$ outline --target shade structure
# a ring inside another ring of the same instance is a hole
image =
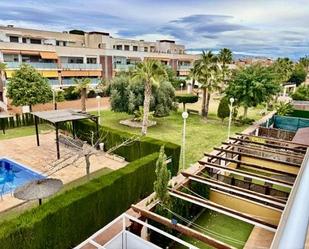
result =
[[[15,189],[14,193],[14,197],[15,197],[22,200],[39,200],[41,204],[41,200],[50,196],[54,194],[60,190],[62,188],[63,184],[61,180],[52,178],[47,178],[45,179],[35,180]]]

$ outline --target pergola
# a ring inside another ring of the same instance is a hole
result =
[[[36,134],[37,146],[40,146],[39,131],[38,132],[39,119],[46,121],[50,123],[55,126],[56,136],[57,160],[58,159],[60,159],[59,137],[59,124],[62,123],[68,122],[72,122],[72,126],[73,136],[75,139],[76,135],[76,121],[81,120],[89,119],[95,122],[96,124],[96,129],[98,133],[99,127],[98,120],[98,116],[83,112],[71,110],[51,110],[53,111],[31,112],[34,117]]]

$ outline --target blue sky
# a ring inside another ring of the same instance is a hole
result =
[[[112,36],[137,39],[154,40],[165,38],[175,40],[186,45],[186,48],[192,51],[199,51],[203,49],[216,51],[223,47],[227,47],[236,53],[241,54],[262,55],[271,57],[288,56],[294,59],[309,54],[309,0],[193,0],[104,0],[13,0],[7,1],[1,0],[0,5],[0,25],[14,24],[16,26],[60,31],[74,29],[82,29],[86,31],[105,31],[110,32]]]

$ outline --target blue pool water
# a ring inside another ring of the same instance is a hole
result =
[[[6,158],[0,158],[0,193],[3,194],[9,193],[13,191],[17,187],[24,185],[24,184],[34,180],[46,178],[44,176],[36,172],[35,172],[30,169],[15,162]]]

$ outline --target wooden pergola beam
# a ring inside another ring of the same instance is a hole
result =
[[[234,247],[228,245],[213,238],[209,236],[194,230],[184,225],[178,223],[174,225],[173,223],[172,225],[171,220],[170,220],[155,213],[141,208],[135,205],[131,205],[131,208],[136,212],[141,214],[141,216],[142,216],[157,222],[169,228],[177,231],[186,236],[194,238],[203,242],[218,249],[230,249]]]
[[[266,141],[271,142],[275,142],[281,144],[293,145],[304,147],[308,147],[305,144],[297,143],[290,141],[278,139],[266,137],[252,135],[240,133],[237,133],[235,134],[243,137],[255,138],[264,139]],[[287,147],[286,145],[285,147]]]
[[[180,173],[191,180],[199,182],[203,184],[205,184],[211,187],[217,188],[222,191],[225,192],[231,192],[234,194],[240,195],[244,198],[252,200],[255,202],[260,203],[260,204],[266,202],[277,207],[282,210],[285,207],[286,201],[275,198],[268,195],[266,195],[249,190],[235,186],[218,181],[206,178],[201,176],[191,174],[184,172]]]
[[[218,170],[222,170],[233,174],[251,178],[252,179],[254,179],[264,181],[268,183],[275,184],[285,187],[291,188],[293,186],[293,182],[286,181],[272,178],[257,174],[241,170],[237,169],[230,168],[222,166],[216,164],[203,161],[202,162],[201,160],[197,162],[205,167]]]
[[[209,154],[208,153],[204,153],[204,155],[211,159],[218,159],[223,160],[234,163],[241,165],[243,165],[248,167],[255,168],[271,172],[279,174],[282,174],[294,177],[298,176],[297,175],[296,173],[289,173],[282,170],[271,169],[263,166],[261,165],[254,164],[250,163],[243,162],[238,160],[227,158],[221,156]]]
[[[277,226],[269,223],[263,220],[261,220],[252,216],[223,206],[215,203],[208,200],[204,199],[188,194],[182,192],[177,190],[171,189],[170,188],[169,193],[170,195],[184,200],[200,206],[226,215],[246,222],[257,226],[265,229],[269,231],[274,232],[276,231]]]
[[[230,153],[242,156],[250,157],[251,158],[255,158],[261,160],[263,160],[273,162],[283,164],[294,167],[300,168],[301,164],[300,164],[289,162],[284,161],[270,158],[264,157],[253,155],[249,153],[242,152],[231,150],[226,149],[222,148],[215,147],[212,149],[219,151],[227,153]]]
[[[248,146],[238,143],[234,143],[222,142],[222,144],[228,146],[238,148],[240,149],[253,150],[268,153],[272,154],[285,156],[291,158],[299,159],[303,160],[304,156],[302,155],[292,154],[289,152],[285,152],[277,150],[277,151],[268,150],[254,146],[255,147]]]

